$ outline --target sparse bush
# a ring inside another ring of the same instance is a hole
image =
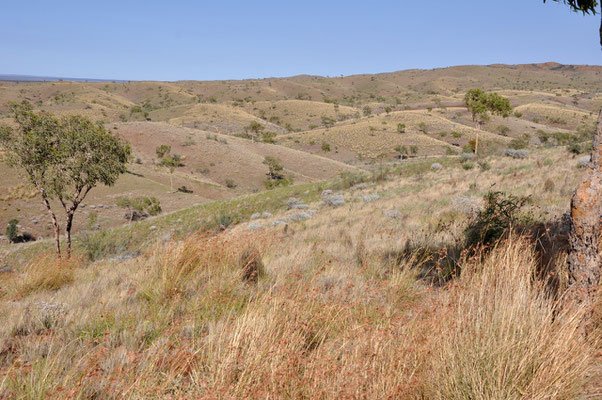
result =
[[[553,192],[555,188],[555,185],[553,180],[549,178],[545,180],[544,187],[544,192]]]
[[[120,207],[128,209],[124,217],[130,221],[130,222],[146,218],[150,215],[155,216],[161,213],[162,210],[160,205],[160,201],[155,197],[136,197],[132,198],[128,197],[121,197],[117,199],[116,205]]]
[[[411,144],[410,149],[411,154],[416,155],[418,151],[418,146],[416,145],[412,145]]]
[[[522,112],[518,111],[516,111],[515,110],[514,115],[517,118],[521,118],[523,116]]]
[[[321,147],[322,151],[326,152],[330,152],[331,150],[330,144],[326,142],[322,142],[322,143]]]
[[[507,136],[510,131],[510,128],[507,126],[503,125],[499,125],[496,129],[496,130],[499,134],[503,136]]]
[[[469,224],[465,231],[466,245],[470,248],[474,248],[482,246],[487,247],[491,246],[509,232],[519,220],[519,213],[522,207],[526,204],[527,198],[520,198],[497,191],[489,191],[484,197],[484,207]]]
[[[163,158],[163,157],[171,152],[171,146],[163,144],[156,148],[156,154],[158,158]]]
[[[428,133],[428,127],[425,122],[420,122],[418,125],[418,130],[423,133],[426,134]]]
[[[232,179],[228,178],[225,181],[226,187],[232,189],[237,187],[237,185]]]
[[[512,149],[525,149],[528,145],[528,141],[523,138],[515,138],[510,141],[509,146]]]
[[[363,115],[366,116],[370,116],[372,114],[372,110],[371,107],[367,106],[366,105],[363,109]]]
[[[15,243],[17,240],[19,235],[17,226],[18,222],[19,221],[15,219],[11,219],[8,223],[6,228],[5,235],[6,236],[10,243]]]
[[[474,163],[470,162],[465,162],[461,164],[463,169],[466,170],[470,170],[474,168]]]
[[[525,149],[506,149],[505,151],[505,155],[516,159],[527,159],[531,152]]]

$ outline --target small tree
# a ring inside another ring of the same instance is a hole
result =
[[[501,116],[505,118],[509,116],[512,112],[512,108],[508,99],[495,93],[487,93],[480,89],[471,89],[466,94],[464,99],[465,105],[471,113],[473,122],[474,122],[477,129],[480,129],[481,123],[489,120],[491,114]],[[477,131],[475,142],[475,155],[478,151],[478,142],[479,134]]]
[[[266,156],[264,159],[263,164],[268,166],[269,172],[267,173],[269,180],[280,180],[284,179],[283,169],[284,169],[279,159],[275,157],[270,156]]]
[[[170,153],[171,149],[171,146],[163,144],[156,148],[156,153],[158,157],[158,158],[162,158],[166,155]]]
[[[19,221],[15,219],[11,219],[8,223],[8,224],[6,228],[5,235],[8,239],[10,243],[14,243],[16,242],[19,235],[17,226],[18,222]]]
[[[95,124],[85,117],[76,115],[64,117],[60,119],[46,112],[34,112],[29,102],[25,101],[20,104],[9,103],[9,110],[16,123],[16,128],[2,127],[0,131],[0,144],[6,151],[7,161],[10,166],[22,168],[26,173],[29,180],[38,191],[52,220],[55,232],[55,247],[57,255],[61,256],[60,239],[60,226],[54,209],[50,202],[54,199],[58,200],[66,215],[66,228],[67,258],[71,255],[71,232],[74,215],[79,206],[91,189],[100,183],[109,186],[114,184],[119,176],[126,171],[126,165],[131,153],[130,146],[114,136],[100,124]]]

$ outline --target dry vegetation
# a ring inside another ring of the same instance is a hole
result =
[[[584,338],[577,328],[583,310],[563,306],[562,296],[566,273],[562,253],[553,258],[542,278],[539,249],[530,236],[511,236],[485,255],[454,254],[455,269],[436,268],[432,256],[451,253],[461,244],[464,229],[480,199],[494,181],[499,189],[532,197],[528,212],[549,228],[547,238],[554,237],[553,224],[566,207],[568,195],[582,172],[563,150],[541,151],[528,160],[489,158],[490,169],[463,170],[457,162],[434,172],[415,163],[382,174],[382,181],[348,189],[344,179],[333,185],[348,203],[335,209],[315,201],[308,204],[319,212],[309,220],[270,227],[269,223],[298,211],[282,210],[265,220],[265,229],[251,230],[247,221],[219,233],[198,233],[167,241],[163,238],[146,247],[140,256],[126,260],[106,258],[91,264],[81,261],[58,265],[52,257],[39,258],[21,270],[2,275],[0,392],[9,398],[309,398],[558,399],[595,398],[601,396],[600,320],[592,334]],[[550,163],[555,165],[548,176],[558,184],[551,188],[542,181],[541,169]],[[378,199],[368,202],[362,199],[369,194],[380,194]],[[551,291],[549,283],[551,277],[560,286]]]
[[[332,78],[310,76],[257,80],[204,82],[0,83],[0,100],[31,100],[35,107],[57,113],[79,112],[101,121],[132,144],[135,161],[113,188],[95,188],[76,220],[75,258],[59,261],[49,254],[50,241],[0,246],[0,398],[12,399],[217,399],[247,398],[260,399],[575,399],[602,398],[602,296],[598,296],[589,334],[584,336],[578,326],[586,310],[566,305],[563,297],[566,286],[566,225],[562,217],[583,171],[579,145],[571,149],[567,138],[593,121],[592,112],[602,105],[601,67],[545,65],[463,67]],[[468,248],[466,231],[483,205],[483,196],[494,189],[526,199],[515,227],[491,248]],[[2,167],[0,227],[16,215],[25,230],[46,234],[44,210],[20,174]],[[509,97],[518,112],[506,119],[494,117],[477,131],[461,102],[465,91],[476,84]],[[157,196],[164,214],[127,225],[116,199],[122,196]],[[267,156],[278,157],[295,185],[262,192]],[[158,164],[157,146],[168,145],[183,161],[172,173]],[[483,145],[480,159],[460,155],[478,133]],[[531,151],[526,158],[504,157],[504,148],[517,143]],[[338,208],[322,201],[340,195]],[[87,232],[93,216],[102,229]],[[183,184],[193,193],[173,191]],[[396,160],[404,152],[410,159]]]

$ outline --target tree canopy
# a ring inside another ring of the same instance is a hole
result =
[[[58,118],[46,112],[36,112],[28,101],[19,104],[9,102],[9,108],[16,124],[15,128],[5,126],[0,129],[0,144],[6,151],[5,158],[9,165],[23,169],[32,185],[38,190],[46,207],[52,218],[55,229],[56,252],[60,254],[59,225],[50,203],[51,200],[58,200],[66,214],[67,252],[70,253],[70,237],[73,215],[90,190],[99,184],[113,185],[120,174],[124,173],[131,153],[130,146],[113,135],[100,124],[95,124],[85,117],[76,115]]]
[[[464,100],[466,106],[471,113],[473,122],[479,127],[481,122],[487,121],[489,118],[489,114],[501,116],[505,118],[509,116],[512,111],[512,108],[508,99],[496,93],[488,93],[480,89],[470,89],[466,94]]]

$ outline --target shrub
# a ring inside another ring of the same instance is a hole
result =
[[[369,106],[365,106],[363,109],[363,112],[364,116],[370,116],[372,114],[372,110]]]
[[[508,146],[512,149],[523,149],[527,147],[528,143],[528,141],[523,138],[514,138],[516,139],[512,139]]]
[[[416,153],[417,155],[418,150],[418,146],[416,145],[411,145],[410,148],[410,152],[415,155]]]
[[[456,138],[460,138],[462,135],[461,133],[456,131],[452,131],[451,133],[452,137]]]
[[[265,131],[267,132],[262,132],[262,141],[265,143],[274,144],[275,142],[276,134],[277,133]]]
[[[428,133],[428,128],[426,124],[427,123],[421,122],[418,125],[418,130],[423,133],[426,134]]]
[[[519,218],[519,212],[526,202],[528,198],[520,198],[497,191],[489,191],[484,197],[484,207],[469,224],[465,231],[466,244],[468,248],[474,248],[479,246],[488,247],[496,242],[512,229]]]
[[[330,144],[326,142],[322,142],[322,143],[321,147],[322,151],[326,152],[330,152],[331,150]]]
[[[232,179],[228,178],[225,181],[226,187],[232,189],[237,187],[237,185]]]
[[[18,222],[19,221],[15,219],[11,219],[8,223],[6,228],[5,235],[9,241],[11,243],[15,243],[17,240],[19,235],[17,226]]]
[[[553,180],[549,178],[545,180],[544,187],[544,191],[547,192],[553,192],[555,188],[555,185]]]
[[[470,170],[474,168],[474,163],[470,162],[466,162],[462,163],[462,168],[465,170]]]
[[[170,153],[171,149],[171,146],[163,144],[163,145],[158,146],[156,149],[156,154],[158,158],[162,158],[166,155]]]
[[[406,125],[402,123],[399,123],[397,126],[397,131],[400,133],[405,133],[406,129]]]
[[[510,128],[507,126],[503,125],[499,125],[496,129],[496,130],[500,135],[507,136],[507,135],[510,131]]]
[[[522,112],[518,111],[516,111],[515,110],[514,115],[517,118],[521,118],[523,116]]]
[[[505,151],[505,155],[516,159],[526,159],[530,154],[529,150],[523,149],[506,149]]]

